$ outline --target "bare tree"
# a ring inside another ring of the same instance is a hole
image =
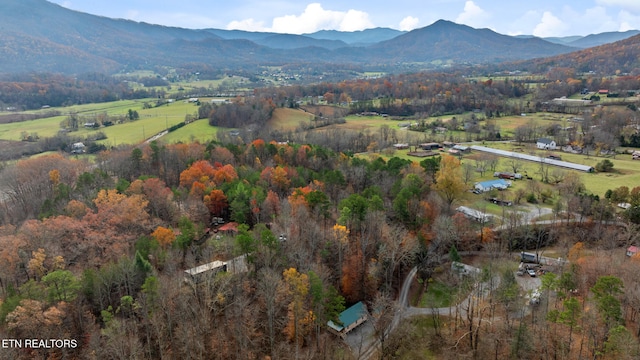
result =
[[[475,177],[475,167],[472,165],[468,163],[464,163],[462,166],[462,174],[464,183],[468,186],[473,181]]]

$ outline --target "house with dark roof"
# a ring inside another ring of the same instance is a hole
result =
[[[368,311],[366,306],[363,302],[358,302],[339,314],[339,325],[330,320],[326,323],[330,331],[344,339],[348,333],[364,322],[368,319]]]
[[[538,149],[551,150],[555,150],[556,148],[556,143],[554,140],[547,138],[540,138],[539,140],[538,138],[536,145]]]

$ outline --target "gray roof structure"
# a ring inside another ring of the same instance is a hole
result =
[[[591,166],[573,163],[565,161],[557,160],[531,155],[524,154],[502,150],[490,148],[482,146],[472,145],[471,150],[486,152],[501,156],[509,157],[514,158],[541,163],[580,171],[589,172],[594,172],[595,169]]]

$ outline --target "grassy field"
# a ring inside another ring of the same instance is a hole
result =
[[[269,126],[275,129],[283,131],[293,131],[303,123],[307,123],[314,119],[314,115],[299,109],[282,108],[278,108],[274,110],[272,118],[268,123]]]
[[[156,99],[145,99],[143,100],[130,100],[96,104],[90,104],[48,109],[60,111],[64,115],[28,121],[5,124],[0,124],[0,139],[11,140],[20,140],[23,132],[30,134],[36,133],[41,137],[53,137],[61,130],[60,124],[72,113],[77,113],[81,120],[80,128],[70,135],[75,136],[86,137],[98,131],[105,133],[108,139],[100,141],[107,145],[130,144],[138,143],[171,126],[182,122],[187,114],[197,113],[197,106],[192,103],[187,103],[180,101],[149,109],[143,109],[143,103],[152,102]],[[97,129],[84,128],[81,123],[104,113],[110,116],[124,116],[129,109],[137,111],[140,119]]]
[[[168,144],[181,142],[186,143],[196,141],[201,143],[205,143],[211,140],[215,140],[217,132],[220,128],[211,126],[208,123],[208,119],[202,119],[193,122],[160,138],[159,142]]]

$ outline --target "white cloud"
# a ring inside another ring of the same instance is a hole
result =
[[[251,19],[246,19],[238,21],[233,21],[229,23],[226,27],[227,30],[236,30],[253,31],[257,32],[264,31],[268,31],[264,26],[264,22],[254,20],[253,18],[249,18]]]
[[[255,31],[267,31],[281,33],[297,34],[310,33],[320,30],[329,29],[344,31],[355,31],[375,27],[369,18],[368,13],[361,11],[352,9],[345,12],[341,11],[325,10],[320,3],[310,3],[305,9],[302,14],[296,15],[287,15],[274,18],[271,27],[264,27],[262,22],[259,22],[252,19],[233,21],[227,25],[226,29],[237,29]]]
[[[417,28],[419,24],[419,19],[412,16],[408,16],[406,17],[400,21],[399,26],[399,30],[406,31],[410,31]]]
[[[129,20],[140,21],[138,20],[139,18],[140,12],[136,10],[127,10],[125,14],[125,19],[131,19]]]
[[[640,28],[640,14],[635,15],[623,10],[618,14],[619,26],[618,31],[625,31],[632,30]]]
[[[640,12],[640,1],[636,0],[597,0],[596,3],[607,6],[616,6],[631,12]]]
[[[568,25],[548,11],[545,11],[542,16],[540,23],[537,24],[533,31],[533,35],[540,37],[546,37],[557,36],[564,33],[568,29]]]
[[[456,23],[468,25],[474,27],[481,27],[485,26],[487,20],[492,16],[488,13],[477,5],[472,1],[466,1],[463,12],[459,14],[455,21]]]

